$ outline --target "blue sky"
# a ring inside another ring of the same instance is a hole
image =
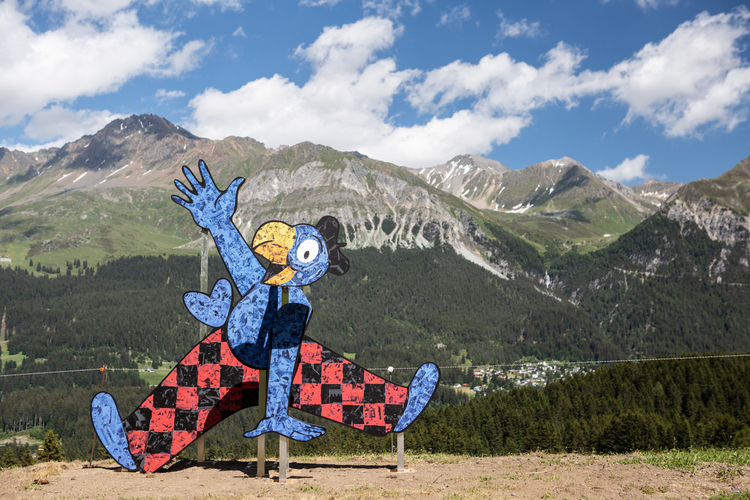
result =
[[[349,0],[254,1],[232,0],[108,0],[0,1],[0,70],[0,146],[28,150],[59,145],[100,129],[113,118],[154,112],[200,136],[217,139],[231,135],[252,137],[271,147],[308,140],[410,167],[430,167],[465,153],[484,155],[515,169],[562,156],[572,157],[592,170],[629,185],[651,178],[682,182],[718,176],[750,154],[750,63],[750,10],[740,2],[713,0],[541,0],[537,1]]]

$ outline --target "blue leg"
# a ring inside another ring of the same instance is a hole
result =
[[[275,319],[272,335],[267,398],[265,418],[261,420],[256,428],[252,431],[245,433],[245,437],[256,437],[267,432],[275,432],[279,434],[298,441],[308,441],[325,433],[324,428],[302,422],[288,415],[289,396],[298,352],[308,315],[309,308],[303,305],[291,303],[282,307],[278,312]]]
[[[438,383],[439,377],[439,369],[434,363],[425,363],[418,369],[409,386],[407,405],[402,416],[392,431],[397,433],[401,432],[414,422],[428,404]]]
[[[129,451],[129,446],[120,416],[113,398],[109,393],[101,392],[94,397],[91,404],[91,416],[94,427],[98,437],[113,459],[123,467],[130,470],[136,470],[136,465]]]

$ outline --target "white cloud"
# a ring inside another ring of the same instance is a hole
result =
[[[515,137],[530,120],[528,116],[495,117],[482,110],[462,110],[447,118],[434,117],[421,126],[399,127],[390,123],[388,112],[394,95],[420,73],[413,70],[397,71],[393,59],[375,59],[374,52],[390,47],[400,31],[390,20],[367,18],[354,24],[336,28],[327,28],[316,41],[307,47],[299,47],[295,53],[313,65],[314,73],[305,86],[299,87],[280,75],[253,81],[234,91],[226,93],[210,89],[195,97],[190,104],[193,109],[191,130],[201,136],[218,138],[239,134],[254,137],[272,146],[309,140],[342,149],[357,149],[371,156],[413,166],[433,165],[459,150],[487,153],[494,144],[504,143]]]
[[[377,55],[391,48],[403,29],[390,20],[370,17],[346,26],[326,28],[313,44],[298,47],[294,54],[312,66],[312,76],[300,86],[281,75],[254,80],[229,93],[210,88],[189,101],[193,111],[189,128],[197,135],[219,139],[229,135],[248,135],[273,147],[309,140],[344,150],[356,150],[373,157],[415,167],[432,166],[459,152],[486,154],[496,145],[509,142],[531,123],[534,110],[550,105],[577,106],[581,99],[609,100],[626,107],[625,123],[642,117],[671,136],[698,134],[709,126],[730,130],[744,119],[750,94],[750,67],[742,57],[742,39],[750,30],[750,14],[745,7],[713,16],[704,13],[682,25],[661,42],[649,44],[633,56],[602,71],[581,70],[585,52],[560,42],[536,65],[514,60],[508,53],[486,55],[476,63],[456,61],[430,71],[398,68],[394,59]],[[401,124],[390,114],[393,101],[400,93],[421,118],[414,124]],[[645,164],[645,155],[608,171],[621,172]]]
[[[242,0],[191,0],[195,4],[200,5],[219,6],[223,10],[242,10]]]
[[[240,26],[233,32],[232,36],[246,38],[247,34],[243,31],[245,30]]]
[[[645,11],[649,9],[655,9],[664,4],[671,5],[677,5],[680,0],[635,0],[635,2],[639,7]],[[611,0],[601,0],[601,4],[607,4]]]
[[[299,46],[294,54],[313,65],[313,74],[307,83],[301,87],[278,75],[253,81],[236,90],[225,93],[215,89],[208,89],[191,100],[190,105],[193,109],[191,130],[200,136],[220,138],[230,135],[248,135],[275,146],[308,140],[347,149],[371,147],[382,142],[393,130],[387,116],[394,95],[418,73],[412,70],[398,71],[394,59],[375,59],[374,52],[390,47],[400,31],[390,20],[370,17],[342,27],[326,28],[317,40],[307,47]],[[397,158],[391,153],[388,158]]]
[[[658,8],[661,4],[674,5],[678,4],[680,0],[635,0],[637,5],[643,10],[647,10],[650,8],[654,9]]]
[[[597,171],[596,173],[608,179],[623,183],[629,182],[638,179],[646,179],[648,174],[644,170],[649,159],[649,155],[640,154],[633,158],[627,158],[615,168],[608,167],[603,170]]]
[[[468,21],[471,17],[471,13],[469,7],[465,5],[460,5],[452,8],[447,12],[442,13],[440,20],[437,25],[439,26],[451,24],[456,24],[460,26],[464,21]]]
[[[564,102],[568,106],[575,105],[575,96],[589,92],[574,73],[584,57],[581,51],[561,43],[546,54],[545,63],[539,68],[514,60],[506,53],[484,56],[477,65],[456,61],[427,73],[422,82],[409,88],[408,101],[422,113],[439,113],[449,105],[461,99],[474,98],[473,108],[489,114],[521,115],[554,101]]]
[[[152,73],[161,76],[176,76],[185,72],[195,69],[206,55],[211,51],[213,44],[200,40],[192,40],[184,44],[182,48],[173,52],[163,59],[162,66],[153,70]]]
[[[337,4],[343,0],[301,0],[299,5],[308,6],[333,6]]]
[[[498,28],[496,37],[499,39],[508,38],[508,37],[515,38],[523,36],[531,38],[537,37],[541,35],[540,23],[538,21],[530,22],[525,18],[520,21],[512,22],[507,19],[500,10],[497,14],[501,21],[500,25]]]
[[[422,11],[418,0],[363,0],[362,5],[366,14],[371,14],[373,13],[379,17],[384,17],[394,19],[401,17],[406,10],[413,16]]]
[[[160,103],[166,100],[175,98],[184,97],[186,94],[182,91],[177,90],[167,91],[164,89],[158,89],[156,93],[155,92],[155,97]]]
[[[731,12],[711,16],[704,11],[693,20],[684,23],[660,43],[649,43],[631,58],[616,65],[603,78],[611,88],[614,99],[629,106],[625,123],[641,117],[652,123],[664,127],[666,136],[675,137],[699,134],[702,128],[708,126],[720,127],[731,130],[745,118],[750,82],[750,66],[739,54],[744,49],[740,40],[750,33],[750,11],[743,6]]]
[[[73,110],[57,105],[53,105],[34,114],[24,129],[25,135],[33,141],[44,141],[44,144],[33,145],[20,144],[2,145],[11,149],[31,151],[53,147],[59,147],[68,142],[74,141],[85,135],[95,133],[113,120],[124,117],[124,115],[111,113],[107,110],[94,111],[88,110]]]
[[[22,13],[14,2],[0,2],[0,30],[3,34],[0,44],[0,71],[7,77],[0,79],[0,126],[17,124],[27,116],[42,110],[51,103],[70,102],[81,96],[90,96],[114,91],[130,79],[142,74],[175,75],[195,67],[199,58],[205,54],[206,44],[199,40],[190,41],[180,49],[175,49],[175,40],[178,34],[143,26],[133,11],[122,11],[130,2],[118,1],[109,10],[93,2],[68,0],[57,4],[59,8],[71,8],[60,26],[41,32],[32,29],[30,19]]]
[[[131,6],[137,0],[110,0],[106,1],[94,0],[51,0],[48,4],[51,10],[62,14],[67,17],[77,19],[102,19],[113,15]]]
[[[742,40],[750,31],[750,10],[740,7],[732,12],[713,16],[703,12],[692,21],[684,23],[665,39],[657,43],[650,43],[632,57],[615,65],[608,71],[577,71],[586,54],[562,43],[547,53],[545,63],[539,68],[514,60],[506,53],[485,56],[476,64],[457,61],[427,73],[422,81],[411,88],[408,96],[409,102],[422,113],[440,112],[461,99],[470,98],[474,109],[485,109],[493,113],[522,114],[557,101],[569,107],[575,106],[581,97],[590,96],[609,99],[627,106],[626,124],[640,117],[662,128],[668,137],[698,135],[707,127],[720,127],[730,131],[746,118],[750,89],[750,65],[739,55],[743,49]]]

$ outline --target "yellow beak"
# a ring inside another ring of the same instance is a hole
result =
[[[287,256],[295,241],[296,233],[295,228],[282,222],[272,221],[263,225],[257,230],[253,239],[252,248],[253,252],[269,260],[271,264],[266,275],[263,280],[264,284],[279,286],[290,280],[296,272],[288,266]]]

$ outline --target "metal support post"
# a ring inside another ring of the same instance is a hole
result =
[[[397,434],[397,472],[401,473],[405,471],[404,464],[404,433],[402,432]]]
[[[265,477],[266,446],[265,433],[257,437],[257,454],[256,477]],[[265,414],[266,409],[267,383],[267,370],[259,370],[259,391],[258,414],[259,421]]]
[[[286,483],[289,464],[289,439],[285,436],[280,436],[279,441],[279,483]]]
[[[208,237],[209,233],[206,229],[202,229],[201,242],[201,260],[200,283],[200,291],[205,294],[208,292]],[[204,435],[202,435],[196,440],[197,446],[197,462],[201,464],[204,460]],[[201,323],[199,331],[199,341],[202,341],[208,334],[208,325]]]

